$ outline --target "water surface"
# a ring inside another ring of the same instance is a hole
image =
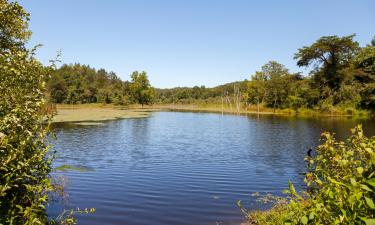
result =
[[[80,216],[78,224],[89,225],[107,225],[130,224],[134,225],[203,224],[238,224],[244,220],[236,204],[240,199],[244,206],[250,209],[255,209],[261,207],[252,193],[256,192],[280,195],[287,185],[289,179],[299,187],[303,184],[303,172],[307,169],[304,160],[307,148],[317,146],[321,131],[335,131],[340,138],[347,136],[351,127],[359,122],[364,123],[365,131],[370,134],[375,134],[375,122],[333,118],[314,119],[286,118],[271,116],[241,116],[204,113],[158,112],[148,118],[119,120],[107,122],[99,126],[80,126],[60,125],[55,128],[57,139],[53,142],[58,155],[54,166],[67,164],[84,168],[84,171],[66,171],[55,174],[65,176],[67,180],[66,192],[70,195],[65,208],[96,208],[97,212],[91,215]],[[52,215],[63,206],[52,203],[49,209]]]

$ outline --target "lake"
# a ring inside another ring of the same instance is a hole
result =
[[[321,131],[334,131],[340,139],[346,137],[353,126],[359,122],[364,124],[365,134],[375,135],[375,123],[371,121],[363,121],[351,119],[323,118],[315,119],[269,116],[242,116],[205,113],[169,112],[154,112],[150,118],[117,120],[94,126],[81,126],[65,124],[57,124],[54,129],[57,137],[53,142],[57,155],[54,166],[69,164],[83,169],[79,171],[71,170],[53,173],[56,176],[63,176],[66,181],[66,192],[69,196],[64,205],[52,202],[49,208],[50,215],[54,215],[62,208],[89,208],[93,207],[97,210],[94,214],[79,216],[79,225],[109,225],[128,224],[135,225],[238,224],[245,220],[236,204],[239,199],[247,209],[264,208],[252,194],[256,192],[281,195],[290,180],[299,188],[303,188],[303,174],[306,170],[304,159],[307,149],[318,145]]]

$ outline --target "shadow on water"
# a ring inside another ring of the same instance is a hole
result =
[[[250,194],[256,192],[280,195],[287,185],[289,179],[299,187],[303,186],[303,172],[307,169],[303,159],[308,148],[318,146],[321,131],[334,131],[339,139],[349,135],[349,129],[362,122],[366,134],[375,135],[375,122],[367,120],[324,118],[300,118],[263,115],[239,116],[208,113],[159,112],[148,118],[110,121],[100,126],[80,126],[68,124],[58,124],[54,127],[57,137],[53,142],[57,155],[54,166],[69,165],[79,165],[85,168],[93,168],[87,173],[70,170],[59,172],[69,180],[66,190],[69,195],[69,204],[65,207],[96,208],[97,213],[79,218],[79,224],[200,224],[237,224],[244,219],[235,203],[240,199],[247,208],[259,208],[256,198]],[[52,215],[61,206],[52,203],[49,210]]]

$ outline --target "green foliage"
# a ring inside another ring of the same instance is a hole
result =
[[[48,203],[48,194],[57,190],[55,184],[52,180],[50,173],[52,171],[51,164],[54,154],[50,152],[47,137],[49,129],[50,116],[43,113],[46,107],[45,93],[46,89],[46,81],[54,68],[43,66],[34,56],[35,49],[29,50],[24,46],[31,33],[27,28],[28,15],[18,3],[12,1],[0,0],[0,90],[1,94],[0,103],[0,224],[23,225],[54,224],[57,220],[51,221],[47,216],[45,207]],[[77,210],[70,213],[68,218],[61,214],[58,224],[73,224],[76,220],[71,216],[82,211]],[[65,86],[56,84],[53,85],[60,90]],[[54,96],[61,98],[65,93]]]
[[[92,208],[88,209],[89,208],[82,209],[78,208],[77,210],[64,210],[57,218],[50,220],[48,224],[51,225],[66,225],[77,224],[77,222],[76,215],[78,214],[82,215],[86,214],[95,213],[96,209]]]
[[[103,69],[96,70],[86,65],[74,64],[72,65],[63,65],[52,74],[51,78],[47,80],[48,86],[48,91],[47,93],[51,102],[56,103],[65,103],[69,104],[86,103],[112,103],[118,105],[128,105],[132,103],[146,104],[150,104],[153,102],[155,93],[148,80],[146,72],[133,72],[131,82],[123,81],[113,72],[108,72]]]
[[[375,109],[375,82],[371,82],[373,83],[366,84],[362,91],[361,92],[361,103],[360,103],[363,108],[371,109]]]
[[[265,85],[266,90],[265,93],[265,103],[273,108],[278,108],[285,101],[288,96],[288,87],[290,83],[289,81],[290,77],[289,71],[285,67],[285,66],[275,61],[270,61],[262,67],[262,72],[266,80]]]
[[[274,61],[271,61],[263,66],[261,71],[257,71],[248,84],[247,97],[247,101],[252,104],[263,104],[273,108],[289,108],[293,109],[297,112],[304,108],[318,110],[329,113],[338,112],[353,114],[360,108],[373,110],[375,107],[375,91],[374,87],[375,77],[375,53],[374,46],[368,46],[360,49],[357,42],[353,41],[354,34],[350,36],[342,37],[332,36],[322,37],[310,46],[301,48],[296,54],[297,65],[302,66],[315,65],[310,77],[304,77],[299,74],[290,74],[284,66]]]
[[[16,2],[5,0],[0,0],[0,16],[1,20],[0,27],[0,52],[8,51],[12,51],[23,50],[25,49],[24,45],[25,41],[29,39],[31,32],[28,27],[29,14]]]
[[[145,71],[141,72],[136,71],[132,73],[131,77],[131,81],[130,88],[132,95],[131,95],[137,103],[142,104],[142,106],[145,104],[150,104],[153,102],[154,96],[154,90],[151,86],[148,79],[147,74]]]
[[[364,224],[369,225],[375,223],[375,207],[374,203],[375,195],[375,137],[369,138],[364,136],[361,125],[351,130],[352,134],[345,142],[336,140],[332,134],[323,132],[322,137],[324,143],[317,147],[317,156],[314,158],[305,158],[309,163],[311,171],[306,174],[305,181],[309,191],[301,195],[297,193],[291,182],[287,192],[290,196],[289,202],[286,205],[285,201],[277,204],[271,209],[264,212],[258,211],[249,213],[250,224],[339,224]]]
[[[108,103],[125,104],[126,102],[124,99],[128,98],[129,92],[129,82],[124,82],[113,72],[108,72],[103,69],[95,70],[89,66],[78,64],[71,65],[63,65],[52,74],[51,78],[47,80],[48,86],[48,91],[51,102],[58,103],[66,103],[70,104],[83,103]]]
[[[343,67],[347,66],[354,57],[359,48],[359,44],[353,40],[354,34],[349,36],[340,37],[334,36],[326,36],[322,37],[310,46],[306,46],[298,50],[298,51],[295,55],[295,59],[297,59],[297,66],[308,66],[314,63],[316,74],[315,72],[313,76],[315,81],[319,83],[319,85],[323,86],[327,86],[331,89],[335,89],[339,88],[344,78],[344,74],[340,73],[340,71]]]
[[[0,224],[44,224],[46,220],[44,207],[47,202],[47,192],[51,190],[51,185],[49,177],[51,158],[47,155],[49,147],[46,145],[45,140],[47,133],[47,126],[43,124],[42,118],[39,113],[44,103],[43,95],[44,85],[43,81],[46,75],[46,70],[41,64],[31,57],[29,52],[23,51],[10,53],[0,53],[0,91],[3,95],[0,99],[0,211]]]
[[[375,80],[375,46],[369,46],[362,48],[359,52],[355,60],[356,67],[362,69],[363,71],[364,72],[371,75],[372,76],[368,79]]]
[[[222,98],[225,96],[230,96],[234,95],[234,87],[238,87],[241,92],[245,93],[247,86],[247,81],[242,81],[240,82],[234,82],[221,85],[212,88],[208,88],[204,86],[195,86],[191,88],[187,87],[179,87],[167,89],[156,89],[155,101],[159,103],[173,103],[171,104],[178,103],[184,104],[195,103],[214,103],[221,104]]]
[[[50,69],[42,66],[34,57],[34,51],[25,50],[24,44],[31,33],[27,30],[28,14],[17,3],[0,0],[0,40],[1,44],[0,53],[0,90],[1,94],[0,105],[0,224],[45,224],[47,220],[45,209],[48,200],[47,193],[52,190],[51,180],[49,176],[52,157],[49,153],[49,147],[46,142],[46,137],[48,130],[48,124],[40,113],[45,102],[43,94],[45,87],[44,81]]]
[[[335,36],[323,36],[311,45],[299,49],[295,56],[297,60],[297,65],[305,67],[312,65],[314,66],[309,76],[304,76],[299,73],[293,74],[283,65],[275,61],[271,61],[262,66],[261,71],[256,71],[249,81],[234,82],[207,89],[205,86],[181,87],[166,89],[155,89],[151,87],[145,72],[134,71],[131,76],[131,82],[120,80],[115,73],[106,71],[102,69],[96,70],[85,65],[76,64],[72,65],[64,65],[56,71],[48,82],[48,93],[51,101],[55,103],[112,103],[118,105],[128,105],[133,103],[146,104],[156,103],[205,104],[227,105],[233,108],[248,107],[252,104],[257,105],[259,110],[260,105],[276,109],[292,109],[298,113],[306,110],[333,113],[352,114],[361,109],[375,110],[375,91],[374,87],[375,77],[375,55],[374,46],[359,47],[357,42],[353,41],[354,35],[341,37]]]

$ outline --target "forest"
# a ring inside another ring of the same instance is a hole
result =
[[[140,72],[136,71],[131,74],[132,81],[123,81],[113,72],[108,72],[103,69],[96,70],[87,65],[82,65],[77,63],[77,64],[68,65],[64,64],[58,69],[54,71],[51,77],[47,79],[48,87],[47,97],[49,96],[50,101],[54,103],[79,104],[88,103],[111,103],[119,105],[127,105],[131,103],[148,104],[152,103],[154,96],[154,91],[149,82],[146,72]]]
[[[297,50],[294,58],[298,66],[302,68],[310,68],[311,72],[307,75],[300,73],[292,73],[283,65],[275,61],[270,61],[263,65],[260,70],[249,76],[249,80],[239,81],[210,88],[204,86],[184,87],[161,89],[151,87],[146,72],[132,72],[131,81],[122,81],[116,73],[101,69],[97,70],[87,65],[75,64],[63,65],[53,73],[52,77],[48,81],[48,91],[51,102],[72,104],[83,103],[111,103],[121,105],[127,105],[136,103],[145,104],[192,104],[196,103],[219,104],[226,103],[231,104],[239,100],[243,106],[255,105],[275,109],[312,109],[324,112],[340,109],[350,112],[357,109],[373,110],[375,106],[375,36],[367,46],[361,47],[354,39],[356,35],[342,36],[323,36],[309,46],[305,46]]]

